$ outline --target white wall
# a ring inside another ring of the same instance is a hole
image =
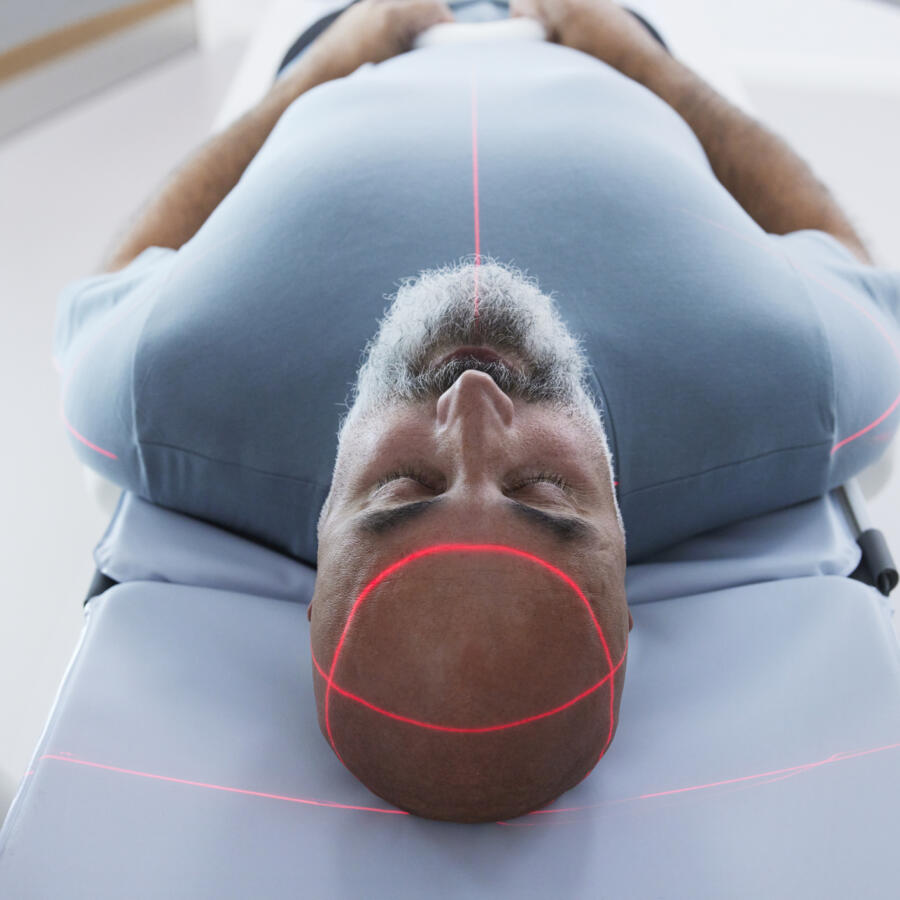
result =
[[[198,41],[201,48],[209,50],[237,40],[245,39],[263,18],[273,0],[256,0],[252,2],[245,0],[194,0],[197,21]],[[298,9],[306,4],[302,0],[297,0]]]
[[[0,138],[17,132],[129,76],[193,47],[197,40],[192,0],[183,0],[106,36],[58,54],[43,64],[24,69],[13,76],[0,81]],[[77,0],[69,5],[68,0],[53,0],[64,8],[57,19],[51,19],[43,13],[43,5],[47,0],[32,4],[26,0],[0,0],[2,10],[4,18],[12,20],[13,29],[22,34],[51,22],[57,28],[78,20],[74,15],[75,10],[86,17],[105,10],[101,6],[112,8],[130,5],[117,0]],[[9,38],[0,22],[0,42]],[[41,12],[40,16],[28,11],[33,7]]]
[[[78,23],[115,9],[132,5],[135,0],[3,0],[0,4],[0,53],[37,38],[70,25]]]

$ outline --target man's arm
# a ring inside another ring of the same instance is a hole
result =
[[[716,177],[751,217],[768,233],[783,234],[803,229],[817,229],[830,234],[846,246],[865,264],[872,261],[862,241],[828,190],[815,176],[810,168],[784,141],[725,99],[690,69],[667,54],[637,64],[629,75],[658,95],[677,111],[696,134],[705,151]]]
[[[410,50],[417,35],[434,24],[453,21],[452,13],[443,0],[363,0],[344,10],[315,40],[277,81],[260,103],[224,131],[210,139],[171,175],[160,191],[140,213],[108,258],[102,271],[115,271],[124,267],[149,246],[158,246],[178,249],[196,233],[212,212],[237,183],[286,108],[302,94],[319,84],[349,75],[365,63],[378,63]]]
[[[102,271],[110,272],[122,269],[145,249],[151,246],[178,248],[191,238],[237,182],[287,107],[304,92],[329,79],[320,67],[305,64],[302,58],[293,69],[271,89],[259,103],[225,130],[211,138],[171,175],[119,240],[103,265]]]
[[[780,234],[806,229],[817,229],[831,234],[866,264],[872,262],[863,243],[826,188],[815,177],[805,162],[782,140],[723,98],[694,72],[673,58],[637,19],[612,0],[510,0],[510,14],[535,17],[543,23],[551,40],[595,56],[651,90],[676,110],[696,134],[705,151],[716,177],[751,217],[767,232]]]

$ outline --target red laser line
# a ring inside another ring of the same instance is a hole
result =
[[[889,345],[896,360],[900,365],[900,350],[889,333],[880,321],[871,314],[868,310],[838,288],[820,278],[816,274],[786,257],[791,267],[819,285],[832,294],[855,308],[863,315],[870,320]],[[785,258],[784,254],[765,243],[754,239],[718,222],[686,208],[681,208],[681,211],[736,237],[745,242],[762,249],[779,258]],[[880,424],[895,411],[900,403],[900,392],[891,405],[876,419],[855,433],[836,443],[830,450],[830,456],[844,446],[857,439]]]
[[[57,761],[132,776],[237,794],[277,800],[316,807],[397,815],[411,815],[405,811],[339,803],[243,789],[162,775],[94,762],[74,757],[65,750],[54,754],[44,754],[38,760]],[[776,775],[797,774],[819,767],[900,748],[900,742],[860,751],[835,753],[826,759],[820,761],[748,776],[680,789],[650,793],[590,805],[536,810],[526,815],[531,816],[587,811],[632,802],[704,790],[723,785],[764,778]],[[498,821],[498,825],[524,827],[527,823]],[[541,824],[553,824],[551,819]],[[576,820],[563,820],[567,824]],[[33,775],[34,769],[26,774]]]
[[[55,760],[134,776],[239,794],[321,807],[363,811],[397,815],[410,815],[406,811],[344,804],[331,801],[321,801],[218,785],[122,768],[75,758],[68,754],[46,754],[40,757],[41,760]]]
[[[387,717],[423,728],[444,732],[474,734],[492,732],[512,728],[548,717],[566,709],[593,693],[615,675],[627,656],[627,638],[626,640],[626,650],[619,662],[612,671],[592,686],[568,701],[548,711],[517,720],[495,725],[480,727],[462,727],[442,725],[418,720],[389,711],[374,704],[332,682],[332,688],[343,696]],[[313,663],[321,676],[327,681],[329,676],[311,653]]]
[[[823,766],[855,758],[900,748],[900,743],[896,743],[861,751],[836,753],[825,759],[810,763],[806,763],[781,769],[703,784],[639,795],[605,803],[582,806],[536,810],[527,815],[540,815],[587,810],[609,805],[640,800],[652,799],[705,790],[717,787],[788,774],[799,774]]]
[[[834,445],[829,453],[833,454],[844,445],[860,437],[880,424],[890,415],[894,412],[900,402],[900,395],[899,393],[891,405],[882,415],[865,427]]]
[[[116,454],[101,447],[93,443],[74,428],[65,414],[62,398],[59,409],[60,415],[65,426],[68,430],[75,438],[88,447],[98,453],[114,460],[119,459]]]
[[[110,320],[83,348],[73,361],[68,371],[64,371],[61,361],[54,356],[52,358],[55,366],[62,379],[60,394],[59,414],[67,430],[80,442],[92,450],[111,459],[119,459],[116,454],[93,443],[83,435],[72,425],[65,412],[65,400],[70,382],[77,367],[88,351],[121,317],[121,310],[116,314],[111,315]]]
[[[95,452],[114,460],[119,459],[116,454],[99,446],[88,439],[77,430],[71,423],[65,413],[65,403],[69,386],[77,368],[87,354],[115,324],[128,313],[134,311],[134,307],[140,308],[152,294],[148,292],[142,300],[137,303],[122,302],[115,311],[109,315],[108,321],[86,340],[81,350],[73,360],[67,371],[63,369],[61,361],[54,357],[54,362],[62,378],[59,410],[62,421],[69,432],[80,442]]]
[[[471,109],[472,153],[473,206],[474,214],[474,231],[475,253],[474,284],[474,313],[476,332],[479,324],[479,270],[481,258],[480,253],[480,215],[479,192],[478,159],[477,130],[477,96],[475,69],[473,65],[472,72]]]
[[[358,609],[374,588],[395,571],[418,559],[439,553],[456,552],[497,553],[516,556],[537,563],[565,582],[577,595],[587,609],[602,644],[609,672],[608,679],[610,691],[610,722],[608,736],[600,757],[606,752],[614,734],[614,713],[615,695],[613,674],[621,665],[627,654],[627,647],[618,665],[614,666],[605,636],[587,598],[575,582],[563,571],[533,554],[504,545],[455,543],[427,547],[409,554],[381,571],[367,584],[356,598],[346,621],[335,651],[326,680],[325,713],[326,731],[333,750],[341,762],[345,764],[336,746],[330,722],[330,703],[332,688],[337,689],[335,670],[348,633]],[[384,711],[366,702],[366,705],[380,713]],[[428,727],[423,723],[409,719],[410,723]],[[545,716],[542,714],[528,720],[532,721]],[[557,712],[571,704],[557,708]],[[396,714],[391,717],[402,718]]]
[[[120,319],[142,307],[149,298],[156,296],[154,292],[146,291],[143,297],[134,302],[123,302],[109,315],[108,321],[93,334],[73,360],[67,371],[64,370],[61,360],[53,356],[53,363],[62,377],[60,407],[60,414],[65,426],[76,439],[92,450],[111,459],[119,459],[116,454],[93,443],[75,429],[65,414],[65,401],[69,385],[76,370],[85,356]],[[215,245],[203,253],[196,255],[191,264],[195,266],[201,261],[215,253],[221,253],[225,248],[221,245]],[[177,262],[166,276],[166,285],[180,266]]]
[[[890,335],[884,327],[868,310],[842,291],[830,285],[808,270],[791,262],[796,269],[843,301],[849,303],[870,321],[876,328],[889,345],[897,362],[900,363],[900,351]],[[900,392],[888,409],[872,422],[853,434],[836,443],[831,449],[830,454],[834,454],[838,449],[855,440],[876,427],[894,412],[900,402]]]
[[[62,377],[60,408],[61,417],[66,427],[75,438],[89,448],[112,459],[118,459],[117,455],[93,443],[76,430],[65,415],[64,409],[67,390],[76,369],[86,355],[113,326],[119,319],[141,307],[150,298],[156,296],[154,292],[146,291],[143,297],[134,302],[123,302],[108,316],[108,321],[93,334],[73,360],[67,372],[63,370],[62,361],[52,356],[54,365]],[[227,243],[216,244],[204,252],[194,255],[190,265],[194,266],[211,255],[220,254],[227,249]],[[166,285],[183,264],[183,255],[172,267],[167,274],[162,286]]]

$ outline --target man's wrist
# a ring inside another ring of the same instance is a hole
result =
[[[193,236],[224,197],[235,185],[272,130],[287,107],[304,92],[334,76],[311,60],[298,60],[295,66],[274,84],[258,103],[220,133],[215,135],[200,148],[178,169],[152,198],[104,264],[103,271],[114,271],[123,267],[150,245],[178,248]]]
[[[751,217],[767,232],[780,234],[808,228],[825,231],[843,243],[863,262],[870,262],[866,248],[835,201],[806,164],[786,143],[731,103],[691,69],[666,53],[641,55],[632,59],[626,74],[656,94],[682,117],[700,141],[716,177]]]
[[[560,27],[564,43],[589,54],[613,67],[626,76],[644,85],[647,79],[657,79],[662,78],[668,65],[673,59],[667,49],[631,14],[622,10],[614,17],[597,17],[595,8],[578,4],[571,9],[568,18]]]
[[[260,103],[268,112],[276,112],[278,116],[299,97],[310,89],[326,82],[343,76],[348,73],[342,71],[338,65],[331,65],[314,54],[313,46],[304,52],[303,57],[292,63],[289,69],[281,74]]]
[[[623,57],[619,69],[623,74],[652,91],[671,105],[683,94],[688,82],[693,80],[692,88],[699,89],[703,84],[691,70],[676,60],[665,48],[658,44],[652,48],[643,47],[634,51]]]

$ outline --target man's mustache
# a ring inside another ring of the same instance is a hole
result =
[[[474,370],[488,374],[501,390],[509,396],[534,401],[558,399],[558,388],[552,390],[549,377],[550,373],[539,369],[521,373],[510,368],[501,360],[486,360],[473,356],[463,356],[453,358],[434,368],[411,377],[411,390],[415,399],[438,398],[449,389],[464,372]]]

